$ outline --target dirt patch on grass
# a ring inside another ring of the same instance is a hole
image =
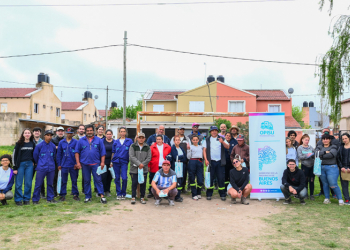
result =
[[[60,239],[55,243],[45,247],[44,249],[147,249],[211,249],[217,247],[221,243],[227,243],[233,241],[239,234],[239,242],[245,241],[252,237],[260,237],[267,229],[267,224],[259,218],[282,212],[283,208],[274,201],[262,201],[250,200],[250,205],[232,204],[228,200],[224,202],[218,199],[194,201],[186,196],[183,203],[176,203],[174,207],[169,207],[167,201],[163,200],[161,205],[156,208],[151,199],[145,206],[138,202],[132,206],[128,200],[122,201],[120,205],[111,207],[108,215],[95,215],[80,217],[79,220],[87,220],[91,223],[69,224],[55,230],[59,230]]]

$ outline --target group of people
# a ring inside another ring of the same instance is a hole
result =
[[[179,127],[178,132],[171,140],[166,136],[164,126],[159,126],[156,134],[152,135],[146,140],[145,134],[141,132],[136,137],[134,141],[127,137],[127,127],[120,127],[118,133],[118,139],[113,139],[113,131],[109,129],[105,131],[103,126],[97,127],[96,132],[93,125],[79,125],[76,135],[73,128],[57,127],[55,138],[53,130],[46,130],[41,140],[42,128],[24,129],[14,149],[13,155],[1,155],[0,182],[0,199],[2,204],[6,205],[8,200],[13,198],[17,206],[29,205],[31,200],[34,205],[39,204],[40,199],[46,199],[48,203],[54,203],[66,201],[68,176],[70,176],[72,187],[72,193],[74,201],[80,201],[79,190],[77,182],[80,170],[82,174],[82,191],[85,195],[84,203],[91,202],[92,197],[91,180],[92,174],[95,191],[102,204],[108,203],[106,197],[111,196],[111,183],[113,179],[116,185],[116,200],[122,200],[126,198],[128,171],[131,178],[132,188],[131,203],[136,204],[136,195],[138,184],[140,188],[140,204],[145,204],[147,176],[150,183],[147,198],[154,197],[156,206],[164,196],[171,206],[175,202],[182,202],[181,192],[186,192],[186,180],[194,201],[201,199],[204,188],[204,162],[207,167],[206,172],[210,173],[206,193],[206,199],[211,200],[214,189],[218,189],[221,199],[225,202],[227,194],[231,196],[232,202],[236,203],[236,198],[241,198],[242,204],[248,204],[247,199],[252,189],[249,183],[249,146],[245,144],[243,135],[238,135],[239,127],[233,126],[228,132],[225,124],[220,125],[220,130],[215,126],[211,126],[207,139],[199,131],[199,123],[192,123],[192,133],[186,137],[184,127]],[[181,174],[174,169],[181,163]],[[32,195],[32,182],[35,176],[34,190]],[[144,182],[140,182],[140,174],[143,175]],[[15,191],[13,196],[12,189],[15,184]],[[46,177],[46,189],[44,183]]]
[[[296,131],[289,131],[286,141],[286,155],[287,167],[283,175],[281,189],[285,197],[285,204],[290,204],[292,195],[298,196],[301,204],[305,204],[305,198],[310,198],[310,200],[314,200],[316,196],[324,195],[325,197],[323,204],[327,204],[331,203],[330,199],[331,193],[333,198],[338,199],[339,205],[350,205],[349,189],[348,189],[350,177],[350,136],[347,132],[341,135],[341,142],[332,135],[330,135],[330,130],[326,127],[322,132],[321,140],[317,142],[316,149],[309,145],[310,137],[306,134],[302,135],[299,144],[296,140]],[[321,162],[321,173],[318,173],[321,190],[319,194],[314,195],[314,185],[315,175],[314,171],[315,157]],[[342,188],[342,193],[338,183],[339,176]],[[301,163],[301,169],[298,168],[298,163]],[[342,196],[344,196],[344,201]]]

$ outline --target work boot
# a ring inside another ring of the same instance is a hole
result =
[[[242,196],[241,199],[241,203],[245,205],[249,205],[249,201],[248,203],[247,198]]]
[[[306,203],[304,199],[300,199],[300,204],[302,205],[306,205]]]
[[[1,200],[1,204],[4,205],[8,205],[7,201],[4,199],[5,200]]]
[[[288,205],[292,203],[291,198],[287,198],[289,199],[284,199],[286,200],[282,203],[285,205]]]
[[[232,204],[236,204],[236,198],[231,198],[231,202]]]

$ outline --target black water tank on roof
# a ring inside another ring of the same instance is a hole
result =
[[[308,107],[308,102],[306,101],[303,102],[303,107]]]
[[[46,75],[46,82],[49,83],[50,83],[50,79],[49,75],[46,74],[45,77]]]
[[[309,102],[309,107],[314,107],[314,102],[312,101]]]
[[[44,73],[40,73],[38,76],[38,83],[42,82],[46,82],[46,75]]]
[[[117,107],[117,103],[113,101],[111,104],[111,107],[116,108]]]
[[[220,74],[217,78],[217,80],[223,83],[225,82],[225,80],[223,76],[221,75]]]
[[[85,91],[84,94],[84,99],[91,98],[92,98],[92,93],[89,91]]]
[[[207,82],[210,83],[214,81],[215,81],[215,77],[213,75],[209,75],[207,78]]]

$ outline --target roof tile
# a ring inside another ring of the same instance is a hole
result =
[[[244,90],[250,92],[257,95],[257,100],[290,100],[283,90]]]
[[[37,90],[37,88],[0,88],[0,98],[30,98],[30,96],[25,96],[28,94]]]
[[[155,91],[150,99],[151,100],[174,100],[175,95],[181,94],[182,93],[186,91],[176,91],[172,92],[164,91],[160,92],[162,91]]]
[[[62,110],[75,110],[82,105],[86,103],[82,102],[62,102]]]
[[[288,128],[301,128],[300,124],[295,120],[293,116],[285,116],[285,127]]]

